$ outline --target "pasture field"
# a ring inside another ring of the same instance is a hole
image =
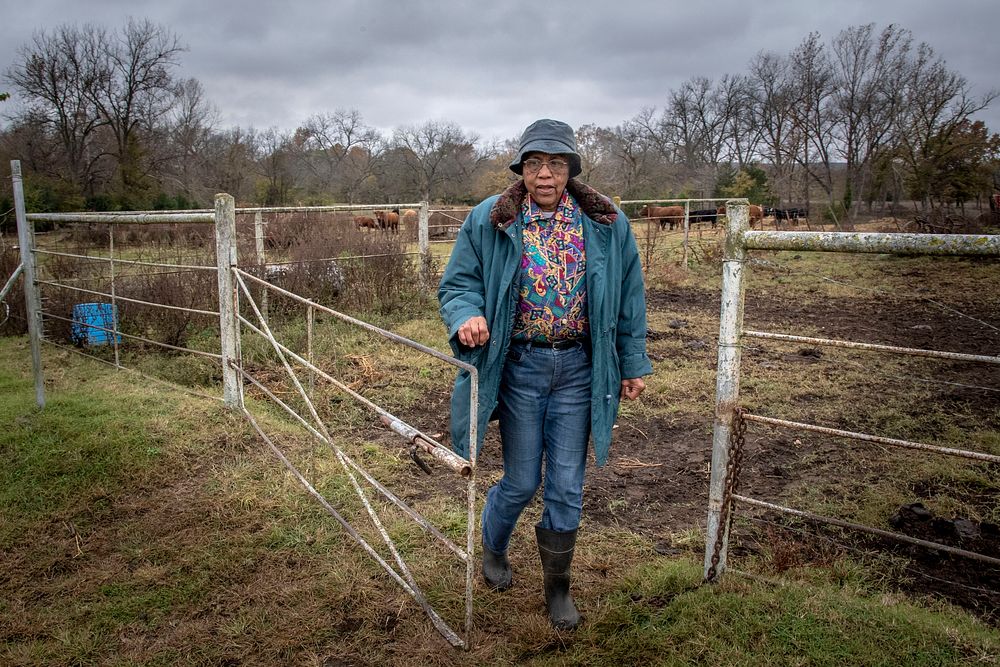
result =
[[[626,664],[923,665],[996,664],[1000,659],[1000,572],[988,566],[737,507],[728,573],[720,585],[701,586],[719,310],[719,253],[716,238],[708,232],[692,243],[691,268],[686,273],[655,251],[648,256],[649,351],[656,368],[641,402],[624,405],[608,465],[588,470],[583,526],[574,567],[574,592],[586,621],[576,633],[557,633],[547,625],[532,527],[540,506],[530,506],[511,543],[515,587],[503,595],[476,588],[474,647],[467,653],[450,649],[413,601],[366,556],[281,467],[243,418],[214,402],[163,388],[52,347],[44,347],[49,405],[35,410],[26,339],[0,339],[0,472],[0,664],[610,665]],[[996,261],[758,252],[751,265],[745,317],[747,328],[988,355],[1000,353],[1000,297]],[[752,340],[744,347],[743,404],[754,413],[1000,455],[1000,367]],[[741,494],[1000,556],[1000,466],[750,425]],[[324,369],[418,428],[446,440],[450,367],[330,318],[316,323],[314,355]],[[318,383],[313,397],[336,442],[453,539],[465,537],[464,486],[440,466],[429,477],[409,460],[405,444],[332,387]],[[363,511],[332,457],[250,386],[247,405],[303,472],[360,527]],[[387,528],[410,559],[427,596],[449,622],[461,625],[463,568],[394,509],[379,506]],[[448,349],[432,298],[368,314],[368,320],[440,350]],[[243,361],[283,398],[296,402],[266,342],[245,334]],[[155,362],[172,381],[219,394],[211,373],[182,371],[183,356],[163,355]],[[477,473],[479,500],[501,471],[496,426],[489,430]],[[289,347],[302,350],[307,332],[299,318],[275,325]]]

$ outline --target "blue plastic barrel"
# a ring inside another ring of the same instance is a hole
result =
[[[102,303],[83,303],[74,305],[71,332],[74,339],[77,343],[87,345],[104,345],[112,342],[113,333],[102,329],[114,329],[116,312],[114,304]],[[121,343],[121,338],[119,334],[116,342]]]

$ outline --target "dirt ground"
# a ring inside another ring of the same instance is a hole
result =
[[[619,419],[608,465],[588,468],[583,522],[629,530],[651,539],[662,555],[694,550],[689,536],[706,522],[713,407],[709,399],[694,413]],[[922,298],[900,298],[889,304],[881,294],[858,298],[788,299],[778,286],[751,291],[746,298],[746,328],[827,337],[995,356],[1000,348],[998,303],[973,292],[950,299],[946,308]],[[754,497],[778,503],[791,488],[852,481],[858,450],[831,439],[764,427],[748,430],[741,487]],[[1000,567],[896,542],[837,532],[837,553],[889,553],[907,557],[908,563],[894,584],[917,595],[941,596],[995,623],[1000,621]],[[719,295],[701,290],[677,287],[649,293],[649,312],[665,314],[672,326],[648,331],[650,355],[657,362],[671,356],[690,366],[715,369],[717,333],[685,326],[686,321],[718,321]],[[750,527],[735,530],[731,552],[735,558],[766,553],[778,571],[794,565],[828,565],[837,559],[821,527],[788,522],[778,514],[757,514]],[[1000,558],[1000,535],[995,524],[968,522],[957,516],[919,522],[902,507],[899,518],[884,517],[899,532]],[[785,354],[749,346],[744,351],[745,372],[778,363],[807,372],[826,352],[805,345]],[[1000,393],[945,385],[934,398],[959,411],[971,409],[983,415],[1000,415]],[[1000,388],[1000,366],[935,361],[947,369],[951,381],[972,386]],[[479,479],[497,479],[501,470],[497,429],[491,425],[479,462]],[[423,420],[447,424],[448,395],[442,392],[420,401]],[[983,497],[973,501],[987,512],[996,506],[996,498]],[[935,490],[915,488],[912,503],[917,503]],[[416,471],[413,480],[418,486],[436,484]],[[818,398],[807,393],[795,397],[803,406]],[[934,434],[918,434],[915,439],[934,442]],[[673,342],[668,353],[660,342]],[[988,426],[1000,430],[1000,422]]]

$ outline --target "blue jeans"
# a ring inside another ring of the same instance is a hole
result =
[[[575,530],[579,525],[582,508],[583,487],[590,428],[591,367],[588,344],[584,342],[563,350],[546,349],[512,341],[504,367],[499,393],[498,410],[504,469],[503,478],[489,490],[482,516],[483,541],[485,546],[496,553],[506,553],[512,532],[523,510],[534,496],[542,480],[542,459],[546,460],[541,527],[560,532]]]

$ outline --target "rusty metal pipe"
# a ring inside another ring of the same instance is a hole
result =
[[[995,364],[1000,364],[1000,356],[977,355],[915,348],[910,348],[833,339],[817,338],[751,330],[744,330],[743,335],[757,338],[822,345],[826,346],[889,352],[962,361],[968,361]]]
[[[424,438],[418,430],[399,419],[382,413],[379,418],[382,423],[403,437],[414,446],[438,460],[463,477],[469,477],[472,473],[472,466],[466,461],[453,452],[439,445]]]

